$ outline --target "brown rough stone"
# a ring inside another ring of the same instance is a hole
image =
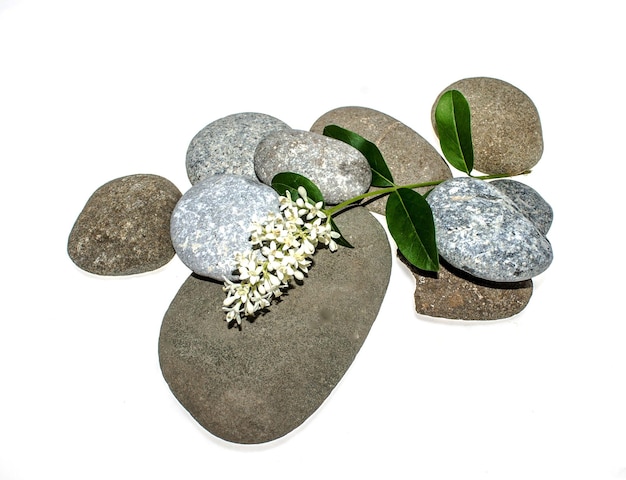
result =
[[[271,305],[266,313],[251,322],[244,320],[241,330],[229,328],[221,308],[225,295],[222,284],[192,275],[183,285],[165,314],[159,340],[159,357],[163,375],[174,395],[198,422],[211,433],[230,442],[252,444],[267,442],[285,435],[303,423],[324,401],[348,369],[365,340],[377,315],[386,291],[391,271],[391,253],[385,230],[365,208],[355,207],[337,216],[336,221],[342,233],[355,248],[340,247],[334,254],[322,247],[313,256],[314,263],[302,284],[286,291],[281,301]]]
[[[73,262],[80,268],[94,274],[115,276],[142,273],[156,269],[168,263],[175,254],[170,237],[170,216],[182,192],[168,180],[157,175],[137,174],[115,179],[98,188],[89,199],[75,222],[68,239],[68,253]]]
[[[454,268],[442,261],[439,272],[435,273],[420,271],[411,265],[401,256],[402,261],[411,269],[416,281],[416,287],[414,295],[416,313],[433,317],[457,320],[496,320],[510,317],[522,311],[528,303],[532,295],[533,287],[532,280],[506,283],[485,281],[471,276]]]
[[[543,153],[543,138],[541,124],[537,109],[531,99],[518,88],[502,80],[486,77],[474,77],[460,80],[449,85],[437,97],[431,110],[431,120],[436,132],[436,125],[434,114],[439,98],[448,90],[458,90],[465,96],[470,107],[475,170],[488,174],[517,174],[530,169],[537,164]]]
[[[396,184],[401,185],[451,179],[452,174],[448,165],[434,147],[416,132],[396,119],[378,111],[365,107],[347,106],[328,111],[312,124],[311,131],[321,134],[327,125],[334,124],[358,134],[376,145],[379,149],[388,166]],[[381,214],[385,214],[386,197],[380,197],[362,204],[371,211]],[[423,194],[433,187],[416,189]],[[372,186],[369,191],[376,190]]]

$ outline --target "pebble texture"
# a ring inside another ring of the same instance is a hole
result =
[[[89,199],[75,222],[68,239],[68,255],[78,267],[88,272],[100,275],[114,276],[144,273],[158,268],[168,263],[175,254],[170,238],[170,216],[181,194],[177,187],[167,179],[156,175],[136,174],[115,179],[98,188]]]
[[[496,187],[511,199],[519,209],[530,221],[534,223],[538,230],[546,236],[551,226],[553,219],[553,209],[543,198],[538,192],[531,187],[521,182],[510,179],[500,179],[489,182],[491,185]]]
[[[449,166],[433,146],[415,131],[391,116],[369,108],[354,106],[346,106],[329,111],[317,119],[311,127],[311,131],[321,134],[326,126],[333,124],[357,133],[377,146],[386,162],[396,183],[402,185],[449,179],[452,175]],[[368,201],[363,204],[371,211],[384,215],[387,196],[383,196],[373,200]],[[416,190],[424,195],[431,187]]]
[[[159,338],[159,360],[164,377],[174,395],[198,422],[211,433],[227,441],[248,444],[268,442],[283,436],[302,424],[326,399],[350,366],[366,338],[377,315],[387,287],[391,270],[391,253],[386,234],[378,221],[364,208],[358,207],[346,211],[336,217],[336,223],[355,249],[341,248],[334,254],[323,248],[314,255],[315,262],[303,284],[288,290],[282,300],[252,323],[244,321],[241,330],[227,327],[221,307],[224,296],[221,284],[191,276],[183,285],[165,314]]]
[[[435,223],[437,243],[440,255],[453,266],[476,277],[497,282],[515,282],[529,279],[543,272],[552,262],[552,251],[550,243],[531,221],[526,218],[509,198],[498,189],[486,182],[468,177],[458,177],[444,182],[433,189],[427,198],[432,210]]]
[[[237,175],[216,175],[206,179],[190,188],[181,198],[174,209],[171,221],[171,239],[176,252],[182,262],[196,274],[221,281],[225,278],[233,280],[237,278],[232,272],[235,268],[235,253],[250,250],[250,226],[253,221],[262,219],[270,212],[279,213],[278,194],[271,188],[245,176]]]
[[[476,77],[460,80],[450,85],[439,94],[433,106],[431,118],[435,129],[434,111],[441,95],[446,91],[454,89],[460,91],[466,98],[470,107],[474,155],[474,169],[487,174],[516,174],[530,169],[536,165],[543,153],[543,139],[541,123],[537,109],[531,99],[517,87],[501,80],[485,77]]]
[[[246,112],[230,115],[212,122],[195,135],[190,144],[187,151],[186,162],[187,173],[191,183],[195,184],[210,176],[220,174],[228,174],[245,175],[255,179],[253,159],[255,149],[262,138],[272,131],[290,128],[283,121],[266,114],[251,112]]]
[[[254,164],[257,177],[264,183],[269,185],[276,174],[283,172],[292,172],[305,176],[318,186],[327,204],[334,205],[367,191],[371,183],[371,171],[367,159],[357,150],[344,142],[315,133],[299,130],[283,130],[270,133],[259,143],[254,156]]]
[[[416,313],[421,315],[456,320],[495,320],[508,318],[522,311],[529,303],[533,290],[533,283],[531,279],[520,282],[491,282],[480,280],[454,268],[444,261],[440,261],[440,270],[435,274],[418,270],[401,257],[411,271],[416,281],[416,287],[414,295]]]

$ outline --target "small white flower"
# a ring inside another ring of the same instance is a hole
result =
[[[247,256],[242,255],[238,258],[237,262],[239,273],[239,279],[244,280],[248,279],[250,284],[254,285],[259,282],[260,279],[263,272],[263,265],[259,262],[259,258],[255,251],[249,251]]]

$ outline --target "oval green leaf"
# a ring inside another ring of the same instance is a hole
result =
[[[386,219],[389,230],[398,248],[404,257],[412,264],[419,269],[427,271],[439,271],[439,259],[435,236],[435,227],[431,209],[425,199],[416,191],[405,188],[400,188],[389,195],[386,205]]]
[[[372,172],[372,177],[371,186],[380,187],[394,186],[392,175],[380,151],[376,145],[357,134],[351,131],[335,125],[327,125],[323,131],[324,135],[344,142],[359,150],[368,161]]]
[[[302,175],[292,172],[281,172],[274,176],[271,183],[272,188],[280,195],[284,196],[286,191],[290,191],[291,197],[294,200],[300,197],[297,190],[301,186],[306,189],[308,197],[316,203],[321,201],[324,203],[323,196],[318,186],[306,177]]]
[[[442,151],[449,163],[455,168],[467,174],[473,170],[474,157],[471,132],[471,122],[469,105],[462,93],[456,90],[449,90],[442,95],[436,106],[435,115],[436,127]]]

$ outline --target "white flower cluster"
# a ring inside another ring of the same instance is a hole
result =
[[[292,279],[302,281],[311,263],[309,257],[313,255],[319,244],[325,245],[333,252],[337,250],[336,238],[340,236],[337,232],[332,230],[330,221],[322,210],[322,202],[312,203],[304,187],[298,187],[299,198],[293,200],[289,191],[280,198],[280,214],[270,213],[263,221],[254,223],[251,228],[251,250],[245,253],[238,253],[235,258],[240,282],[225,281],[223,289],[227,294],[222,307],[226,314],[226,321],[241,325],[242,317],[253,316],[259,311],[269,306],[272,299],[281,295]]]

